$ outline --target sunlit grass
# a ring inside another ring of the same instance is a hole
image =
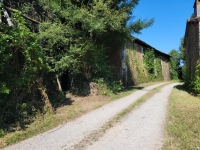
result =
[[[200,99],[199,97],[195,97],[186,92],[181,85],[176,88],[175,88],[172,93],[170,100],[169,107],[168,116],[166,128],[166,140],[163,149],[170,150],[196,150],[200,149]]]

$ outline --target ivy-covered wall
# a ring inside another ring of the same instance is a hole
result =
[[[127,72],[127,85],[136,85],[140,83],[148,82],[148,74],[143,63],[143,56],[142,47],[139,45],[133,44],[130,48],[130,45],[126,50],[127,55],[126,56]]]
[[[128,43],[126,46],[126,55],[127,75],[127,85],[136,85],[142,83],[154,81],[169,80],[169,73],[168,60],[167,56],[164,56],[160,53],[159,53],[152,48],[148,47],[148,48],[139,44],[132,42],[133,43]]]

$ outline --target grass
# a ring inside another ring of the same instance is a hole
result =
[[[70,103],[67,105],[62,106],[57,109],[55,114],[44,115],[40,115],[40,114],[35,118],[34,119],[32,123],[28,125],[26,125],[27,127],[26,129],[13,132],[9,133],[3,133],[3,131],[0,131],[2,136],[0,136],[0,148],[13,144],[20,141],[31,137],[49,130],[53,128],[75,119],[87,113],[104,105],[112,101],[117,99],[128,95],[135,91],[154,84],[158,83],[160,82],[149,83],[141,84],[137,86],[129,88],[115,95],[108,96],[96,95],[98,96],[77,97],[71,95],[67,95],[67,99],[68,97],[70,99]]]
[[[180,85],[173,89],[170,99],[170,101],[168,111],[168,115],[166,127],[166,140],[163,147],[164,150],[196,150],[200,149],[200,99],[199,97],[195,97],[191,95],[186,91],[184,89],[182,85]]]
[[[101,129],[95,131],[90,134],[86,137],[80,142],[72,147],[72,149],[84,150],[86,146],[90,145],[94,142],[99,140],[98,139],[104,135],[108,129],[112,128],[115,124],[119,122],[121,119],[127,115],[136,108],[137,108],[143,103],[151,97],[156,93],[163,87],[167,85],[165,84],[153,89],[148,93],[146,94],[130,105],[130,106],[123,110],[112,118],[101,127]]]

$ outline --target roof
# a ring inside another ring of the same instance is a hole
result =
[[[133,41],[138,44],[139,44],[148,48],[155,49],[153,50],[160,54],[164,55],[168,57],[172,57],[171,56],[158,50],[150,45],[141,40],[137,38],[134,38]]]

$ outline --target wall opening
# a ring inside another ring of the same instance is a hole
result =
[[[63,91],[66,91],[70,90],[71,86],[71,81],[70,76],[68,71],[65,71],[61,77],[61,86]]]

